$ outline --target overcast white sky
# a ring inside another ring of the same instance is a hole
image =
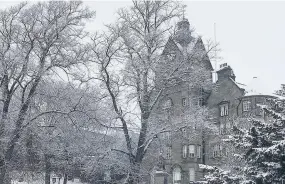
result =
[[[278,89],[281,83],[285,83],[285,2],[271,2],[253,1],[249,2],[243,1],[182,1],[187,5],[186,12],[186,17],[199,35],[208,38],[214,39],[214,23],[216,23],[217,40],[220,44],[221,51],[220,56],[224,58],[219,64],[226,62],[233,68],[237,77],[236,81],[247,84],[251,81],[253,77],[257,77],[264,83],[263,90],[269,92]],[[115,13],[118,8],[130,5],[131,1],[85,1],[86,5],[91,9],[96,11],[96,19],[88,24],[88,29],[93,30],[98,30],[102,29],[104,23],[112,23],[115,19]],[[1,9],[17,3],[16,1],[0,1],[0,7]]]

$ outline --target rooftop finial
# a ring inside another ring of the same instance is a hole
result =
[[[185,18],[185,11],[187,10],[185,10],[187,6],[188,5],[183,5],[182,9],[183,8],[182,12],[183,10],[183,21]]]

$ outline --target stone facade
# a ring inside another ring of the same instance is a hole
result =
[[[202,128],[192,123],[195,121],[189,121],[187,128],[181,128],[181,131],[171,132],[167,132],[162,135],[165,147],[163,151],[164,163],[163,172],[168,173],[162,177],[159,173],[153,180],[153,183],[158,184],[162,183],[165,184],[185,184],[194,183],[202,179],[204,175],[203,170],[199,169],[199,164],[216,165],[221,166],[226,162],[228,155],[227,147],[221,143],[221,139],[229,135],[235,119],[247,116],[254,116],[262,118],[267,118],[260,109],[257,104],[266,104],[266,98],[275,98],[271,95],[257,94],[247,94],[246,86],[235,81],[236,77],[231,67],[223,64],[217,72],[218,78],[209,92],[208,86],[199,85],[184,81],[178,82],[174,86],[170,86],[166,89],[159,102],[157,109],[158,114],[166,115],[165,121],[174,122],[176,123],[190,120],[186,118],[188,109],[206,106],[211,112],[212,116],[211,120],[218,131],[219,135],[215,134],[211,135],[204,134]],[[178,60],[183,59],[191,53],[192,53],[189,63],[189,67],[203,67],[206,74],[205,79],[212,81],[212,75],[213,69],[207,54],[203,55],[205,48],[201,38],[194,38],[189,31],[189,22],[185,19],[178,23],[178,30],[177,34],[170,38],[166,45],[162,55],[168,57]],[[164,60],[161,65],[169,65]],[[183,36],[188,39],[183,40]]]

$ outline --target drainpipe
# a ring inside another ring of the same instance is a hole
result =
[[[242,99],[241,98],[237,98],[239,101],[238,105],[236,111],[237,109],[237,116],[239,116],[239,107],[242,101]]]

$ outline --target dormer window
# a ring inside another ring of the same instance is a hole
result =
[[[243,101],[243,107],[242,105],[243,109],[243,112],[248,112],[250,109],[250,103],[251,105],[250,101]]]
[[[226,104],[224,104],[220,105],[220,116],[223,117],[224,116],[228,116],[229,112],[229,106],[227,102]]]

